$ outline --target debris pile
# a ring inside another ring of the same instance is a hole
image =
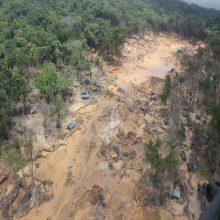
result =
[[[13,185],[9,185],[6,190],[4,194],[0,197],[1,215],[2,220],[3,219],[11,219],[11,216],[15,215],[20,216],[18,217],[24,216],[33,208],[38,206],[47,201],[51,200],[53,197],[53,195],[49,193],[48,188],[53,184],[50,180],[46,180],[42,181],[34,180],[33,184],[29,185],[26,184],[23,179],[18,179]]]

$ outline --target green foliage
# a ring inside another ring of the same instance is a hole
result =
[[[212,114],[212,122],[214,126],[220,130],[220,104],[216,104],[218,105],[213,106],[211,110]]]
[[[64,98],[68,93],[68,91],[71,84],[72,79],[71,76],[69,76],[65,74],[61,74],[61,75],[56,71],[56,67],[54,64],[50,63],[46,63],[43,67],[42,71],[38,73],[35,79],[36,85],[36,86],[40,91],[41,96],[46,102],[50,103],[54,101],[56,99],[57,95],[62,95]]]
[[[205,129],[200,125],[201,124],[195,123],[193,129],[192,143],[192,147],[202,147],[203,143],[202,145],[201,141],[202,140],[205,133]]]
[[[184,125],[182,122],[178,131],[179,135],[179,136],[182,142],[183,141],[186,139],[186,133],[185,135],[186,130]]]
[[[15,102],[19,102],[20,101],[25,102],[28,95],[30,91],[30,87],[29,87],[28,83],[24,77],[18,73],[14,72],[12,75],[12,76],[7,83],[6,89],[7,93],[11,99]]]
[[[199,137],[204,133],[204,129],[203,128],[200,124],[196,123],[194,126],[193,133],[195,137],[195,138]]]
[[[11,128],[13,123],[12,124],[11,111],[11,104],[9,99],[4,90],[0,89],[0,122],[0,140],[1,138],[2,137],[7,136],[7,133],[10,128]]]
[[[153,168],[155,169],[156,173],[163,173],[168,171],[170,172],[176,170],[178,166],[178,161],[175,156],[174,152],[171,151],[166,157],[161,157],[159,151],[161,147],[161,142],[162,141],[158,140],[154,143],[151,141],[145,145],[145,157],[146,161],[150,163]]]
[[[219,133],[220,133],[219,129],[211,128],[210,133],[210,140],[208,146],[205,150],[207,157],[207,164],[208,166],[211,170],[214,174],[214,172],[219,170],[219,164],[220,146],[220,137]]]
[[[114,94],[112,90],[108,89],[107,89],[103,92],[111,98],[115,95]]]
[[[220,29],[219,22],[220,13],[216,10],[206,10],[194,5],[193,6],[179,0],[124,0],[120,1],[116,0],[70,0],[54,1],[32,0],[10,0],[6,1],[0,1],[0,80],[1,95],[5,97],[1,109],[2,125],[8,121],[8,126],[1,126],[0,130],[6,130],[12,125],[9,122],[11,103],[24,102],[30,90],[27,85],[26,77],[29,73],[32,67],[43,68],[36,78],[36,84],[42,97],[50,104],[59,94],[63,97],[67,96],[71,78],[65,72],[66,66],[70,64],[80,79],[84,72],[89,72],[92,65],[91,60],[89,57],[91,51],[97,51],[105,60],[113,61],[115,57],[120,56],[121,48],[129,36],[151,30],[155,33],[163,32],[177,33],[184,37],[189,38],[206,40],[214,55],[218,58],[219,50]],[[166,79],[164,90],[161,99],[165,105],[170,92],[170,80]],[[210,88],[207,97],[214,97],[213,80],[210,84]],[[47,70],[44,63],[52,63],[57,66]],[[211,100],[209,104],[214,105],[216,100]],[[191,64],[191,70],[194,70],[195,65]],[[19,73],[12,73],[16,69]]]
[[[220,32],[218,31],[211,31],[210,36],[211,34],[210,39],[210,43],[209,41],[210,47],[212,50],[215,56],[219,57],[220,55]]]
[[[155,211],[155,220],[161,220],[161,216],[160,209],[158,207]]]
[[[151,141],[147,144],[146,145],[146,149],[145,147],[146,153],[145,151],[146,161],[148,161],[154,168],[158,168],[161,164],[161,158],[159,154],[159,150],[161,147],[161,143],[158,139],[155,144]]]
[[[183,83],[184,87],[189,95],[194,102],[194,106],[199,109],[201,108],[200,113],[200,117],[195,118],[201,122],[194,125],[193,129],[192,146],[198,155],[200,157],[200,151],[202,156],[206,155],[205,161],[208,169],[210,169],[212,173],[218,172],[219,170],[220,158],[219,160],[220,150],[220,106],[219,108],[220,98],[219,94],[220,76],[219,71],[220,71],[218,55],[214,53],[209,47],[204,48],[200,48],[196,54],[192,56],[188,56],[183,53],[182,60],[183,60],[182,64],[185,65],[184,71],[182,75],[186,76],[185,77],[185,81]],[[214,35],[218,35],[219,29],[218,27],[213,27],[209,29],[206,29],[206,33],[209,37],[211,39]],[[212,116],[212,120],[210,121],[208,116]],[[204,116],[208,118],[204,120]],[[178,95],[181,97],[182,93]],[[209,43],[211,41],[206,41]]]
[[[205,162],[204,161],[200,161],[199,166],[199,171],[201,176],[207,178],[207,179],[211,179],[212,178],[212,174],[211,173],[207,167]]]
[[[172,151],[164,158],[163,159],[162,164],[163,168],[161,169],[169,171],[168,170],[170,171],[168,172],[172,171],[176,171],[177,167],[178,169],[179,162],[177,158],[176,159],[176,154]]]
[[[57,117],[56,122],[56,128],[60,128],[62,124],[61,120],[63,116],[65,109],[66,106],[64,101],[63,100],[61,96],[57,96],[55,100],[53,100],[53,108],[51,114],[52,117],[55,116]]]
[[[178,0],[168,0],[164,1],[158,0],[146,0],[126,1],[108,0],[104,1],[94,0],[86,0],[82,1],[76,0],[64,0],[61,2],[57,1],[17,0],[13,1],[4,1],[0,9],[0,44],[3,43],[5,47],[4,55],[10,62],[13,66],[26,66],[33,63],[31,55],[32,46],[37,52],[37,62],[44,60],[56,63],[60,58],[65,64],[73,54],[66,54],[65,43],[71,40],[84,40],[88,46],[97,50],[107,59],[112,60],[115,55],[120,55],[120,49],[127,36],[134,34],[143,32],[147,29],[152,29],[156,32],[162,31],[178,33],[185,37],[193,37],[199,39],[203,39],[207,37],[210,41],[210,45],[213,49],[214,53],[218,52],[219,33],[218,29],[219,13],[218,11],[202,9],[196,6],[191,6]]]
[[[161,156],[159,150],[160,152],[161,144],[162,144],[160,140],[157,140],[155,143],[151,141],[145,144],[145,160],[150,164],[152,169],[150,175],[151,182],[152,182],[154,186],[157,190],[153,193],[152,197],[153,201],[152,200],[151,203],[152,205],[152,202],[156,205],[163,205],[165,204],[167,195],[164,189],[166,185],[167,180],[171,181],[175,181],[177,174],[177,170],[179,162],[176,158],[175,152],[171,151],[167,156],[163,157]],[[159,219],[160,216],[157,212],[157,218]],[[145,203],[147,202],[146,200]]]
[[[71,50],[72,54],[70,58],[70,62],[73,67],[77,72],[78,73],[77,75],[79,79],[80,77],[82,72],[90,70],[92,64],[90,59],[88,57],[88,53],[86,49],[84,49],[84,42],[80,41],[76,41],[72,42],[69,42],[67,45],[69,50]]]
[[[207,72],[207,76],[206,77],[201,83],[201,84],[204,94],[205,99],[204,100],[208,108],[213,108],[213,105],[216,105],[216,102],[218,102],[218,95],[217,97],[219,82],[220,84],[220,77],[218,71],[219,67],[215,64],[208,60],[207,63],[207,65],[205,67]]]
[[[57,78],[58,78],[55,65],[51,63],[49,63],[44,65],[42,70],[41,72],[37,74],[35,81],[36,82],[36,86],[40,91],[41,97],[45,99],[48,103],[51,103],[53,99],[56,95],[58,91],[57,90]]]
[[[16,140],[12,143],[7,145],[2,146],[1,149],[0,153],[3,160],[11,169],[13,174],[14,174],[19,170],[25,167],[25,166],[27,162],[27,158],[21,153],[21,149],[23,144],[21,140]]]
[[[171,91],[171,79],[170,75],[167,75],[165,78],[164,88],[163,89],[162,93],[160,97],[163,104],[165,105],[167,100],[170,95]]]

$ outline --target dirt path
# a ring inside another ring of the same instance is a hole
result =
[[[138,102],[139,91],[134,89],[135,87],[142,89],[141,94],[143,99],[148,99],[144,97],[144,93],[149,87],[149,81],[151,76],[163,78],[166,72],[175,67],[176,62],[173,55],[180,47],[190,46],[188,42],[182,40],[175,37],[162,35],[155,37],[147,35],[143,39],[137,38],[133,38],[127,42],[123,51],[122,65],[112,66],[105,66],[110,80],[106,80],[105,84],[116,93],[115,97],[111,98],[107,95],[103,95],[95,102],[79,110],[73,118],[80,118],[81,122],[76,131],[68,138],[66,146],[62,146],[55,152],[48,154],[47,158],[42,158],[37,160],[39,166],[36,171],[35,176],[40,179],[49,179],[53,181],[53,185],[49,190],[53,195],[53,199],[37,208],[32,209],[28,216],[19,219],[26,220],[82,220],[99,219],[118,220],[120,219],[129,220],[156,219],[156,211],[148,208],[143,208],[139,201],[135,196],[135,191],[143,169],[143,141],[145,137],[145,126],[146,120],[143,114],[139,114],[134,103]],[[161,210],[160,214],[162,219],[173,220],[173,216],[167,211]],[[186,219],[183,215],[174,219]],[[117,91],[119,87],[122,91]]]

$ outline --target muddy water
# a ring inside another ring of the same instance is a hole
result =
[[[155,210],[143,208],[134,195],[134,190],[140,177],[139,169],[143,167],[143,145],[139,144],[135,145],[136,154],[134,159],[125,161],[121,159],[116,160],[117,154],[114,149],[108,146],[118,147],[122,151],[129,152],[133,150],[133,144],[129,142],[123,141],[118,139],[118,134],[127,136],[131,133],[139,134],[137,136],[143,137],[144,133],[143,129],[144,121],[143,116],[132,113],[128,113],[126,108],[116,101],[116,99],[110,99],[106,96],[103,96],[96,102],[80,109],[74,117],[81,118],[82,123],[78,126],[78,130],[71,135],[67,141],[67,145],[61,147],[56,151],[50,154],[46,158],[37,160],[39,167],[36,171],[35,176],[40,179],[52,179],[53,185],[49,190],[54,195],[53,199],[37,208],[32,209],[30,213],[21,220],[80,220],[101,219],[116,220],[127,219],[134,220],[155,219]],[[166,72],[175,67],[176,61],[173,55],[179,48],[189,45],[189,43],[176,37],[161,35],[156,37],[151,35],[147,35],[143,38],[132,38],[125,44],[121,65],[105,66],[107,77],[112,79],[105,84],[115,91],[120,87],[128,90],[131,83],[139,86],[146,81],[152,76],[164,78]],[[173,220],[173,216],[165,210],[161,210],[161,215],[162,219]],[[96,202],[96,198],[103,198],[103,204]]]
[[[142,38],[133,38],[128,41],[125,45],[123,51],[123,58],[120,65],[105,66],[111,76],[115,79],[114,83],[108,86],[115,92],[118,87],[129,90],[129,84],[133,83],[139,86],[139,85],[148,80],[152,76],[160,78],[164,78],[167,72],[176,66],[177,62],[175,54],[179,49],[187,47],[193,50],[193,48],[188,42],[177,37],[164,35],[155,36],[151,35],[147,35]]]

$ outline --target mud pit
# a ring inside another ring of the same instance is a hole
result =
[[[39,166],[36,170],[35,177],[39,179],[49,179],[53,181],[53,186],[49,189],[53,195],[53,199],[37,208],[32,209],[28,215],[19,219],[26,220],[66,220],[70,219],[79,220],[100,219],[117,220],[121,219],[128,220],[133,220],[156,219],[157,215],[155,209],[148,208],[144,208],[139,199],[137,191],[138,187],[138,182],[147,166],[144,160],[144,151],[143,144],[146,137],[146,133],[153,132],[163,135],[165,132],[160,118],[154,112],[161,109],[158,99],[158,93],[161,87],[161,81],[152,86],[150,78],[155,77],[163,78],[168,71],[176,66],[176,61],[173,55],[180,48],[185,46],[192,47],[188,42],[172,36],[161,35],[156,37],[147,35],[143,38],[132,38],[124,46],[122,64],[113,66],[104,65],[107,73],[105,84],[116,94],[112,99],[107,95],[103,95],[96,101],[82,108],[75,114],[73,118],[81,118],[81,123],[77,129],[67,140],[67,145],[61,147],[53,153],[48,154],[46,158],[37,159]],[[174,219],[188,219],[183,211],[185,204],[171,204],[170,207],[176,210],[176,214],[168,209],[162,208],[160,210],[161,219],[171,220]],[[152,92],[156,93],[156,97],[157,101],[153,102],[147,96]],[[143,112],[146,105],[150,108],[148,116]],[[158,121],[160,127],[154,127],[152,120]],[[118,88],[123,89],[118,93]]]
[[[176,62],[175,55],[176,52],[181,49],[184,48],[191,50],[195,49],[197,46],[193,47],[189,42],[174,36],[170,36],[162,34],[158,36],[150,35],[146,35],[142,38],[135,37],[129,40],[125,45],[122,54],[121,66],[120,64],[119,66],[115,65],[106,67],[109,71],[110,75],[114,78],[115,82],[109,85],[114,91],[120,86],[126,89],[131,82],[137,85],[139,85],[148,80],[153,76],[154,77],[164,78],[165,74],[173,68],[177,67],[178,63]]]

